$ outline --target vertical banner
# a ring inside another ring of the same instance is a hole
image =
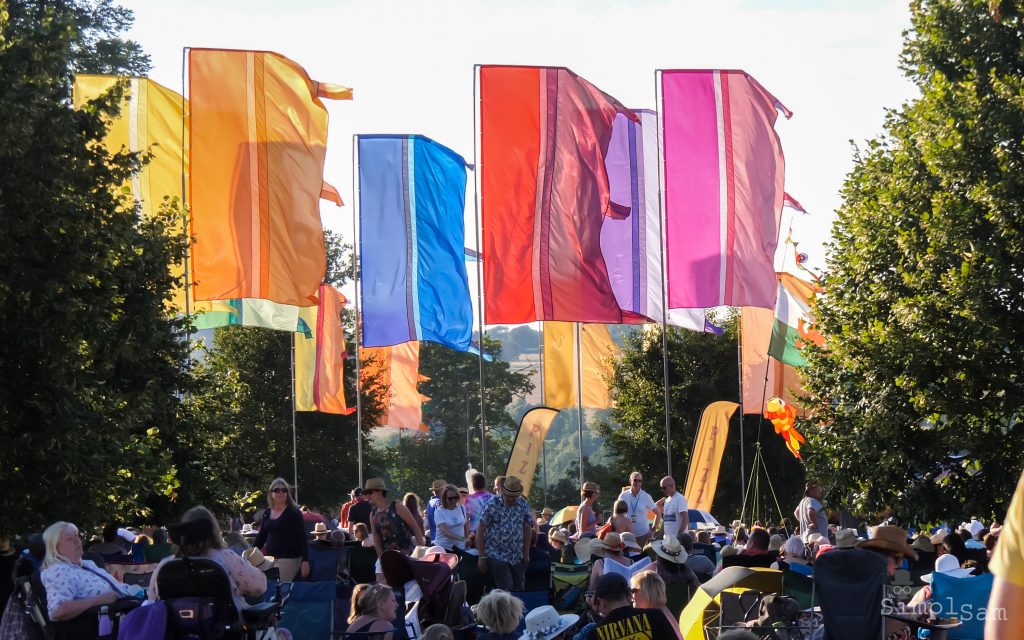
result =
[[[619,323],[622,318],[601,252],[601,227],[606,216],[626,217],[630,207],[621,207],[611,200],[605,159],[616,114],[634,115],[620,103],[566,68],[483,66],[479,68],[481,161],[480,165],[482,244],[486,321],[490,324],[516,324],[540,320]]]
[[[360,349],[360,375],[363,392],[374,396],[384,410],[378,426],[388,426],[401,429],[408,429],[428,433],[428,429],[422,420],[422,403],[430,399],[419,393],[418,384],[429,379],[419,373],[420,342],[408,342],[386,347],[364,347]]]
[[[324,284],[320,287],[318,295],[320,302],[318,306],[298,309],[296,320],[298,326],[310,326],[310,334],[298,332],[293,336],[295,352],[295,390],[297,411],[315,411],[345,415],[352,414],[356,410],[347,406],[344,393],[343,368],[346,352],[345,337],[341,314],[347,299],[331,285]]]
[[[204,49],[190,49],[188,55],[190,114],[190,180],[191,232],[196,241],[191,256],[196,300],[258,298],[299,306],[313,306],[326,269],[326,253],[319,209],[321,197],[341,204],[336,190],[322,181],[328,130],[328,114],[320,98],[351,99],[351,90],[314,81],[295,62],[272,52]]]
[[[182,197],[182,173],[188,174],[187,153],[183,136],[183,110],[187,110],[188,104],[180,94],[146,78],[80,74],[74,78],[73,101],[76,109],[113,88],[117,82],[127,82],[128,88],[121,105],[120,114],[111,122],[103,143],[112,154],[124,149],[133,153],[150,153],[153,157],[130,179],[131,195],[140,205],[143,218],[150,217],[160,209],[165,197]],[[173,290],[170,305],[176,313],[184,313],[185,307],[184,263],[170,264],[171,275],[182,279],[181,285]],[[179,236],[185,232],[183,226],[168,231]]]
[[[711,512],[719,475],[721,461],[727,441],[730,421],[739,404],[728,401],[719,401],[710,404],[705,408],[701,416],[684,492],[690,508]]]
[[[582,378],[582,404],[584,408],[599,409],[610,409],[613,405],[609,380],[613,370],[612,363],[620,351],[612,339],[607,324],[584,324],[580,326],[580,352],[577,353],[574,331],[575,323],[559,322],[543,322],[543,401],[545,405],[560,409],[577,405],[577,379]],[[577,377],[577,367],[582,369]]]
[[[775,300],[774,256],[779,234],[783,204],[785,163],[781,143],[774,127],[780,110],[788,117],[793,114],[746,72],[734,70],[668,70],[660,72],[663,122],[664,191],[668,296],[669,308],[709,308],[722,305],[773,308]]]
[[[473,314],[466,269],[464,216],[467,175],[465,160],[453,151],[425,137],[406,135],[359,135],[358,140],[359,212],[359,246],[361,287],[362,345],[369,347],[387,346],[412,341],[430,340],[461,352],[469,350],[472,331]]]
[[[506,476],[515,476],[522,481],[524,488],[524,497],[528,496],[536,471],[537,463],[543,447],[545,438],[553,420],[560,411],[546,407],[537,407],[526,412],[521,419],[520,424],[505,473]]]

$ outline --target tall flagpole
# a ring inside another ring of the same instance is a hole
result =
[[[664,106],[661,102],[660,80],[662,72],[658,69],[655,73],[655,85],[657,112],[657,144],[659,191],[659,230],[661,282],[662,292],[662,331],[663,373],[663,395],[665,442],[667,475],[672,477],[672,457],[670,419],[670,392],[668,358],[668,304],[666,266],[666,237],[665,228],[666,224],[664,182],[664,165],[662,157],[663,131],[663,116]]]
[[[291,385],[292,438],[293,454],[293,485],[295,493],[295,501],[299,500],[298,472],[297,451],[296,407],[295,363],[295,335],[293,332],[290,337],[291,347],[290,351]]]
[[[479,355],[480,422],[481,454],[481,470],[486,476],[486,428],[485,405],[484,363],[484,332],[485,328],[484,293],[482,274],[482,262],[484,258],[482,247],[481,208],[481,201],[482,197],[480,185],[481,168],[480,155],[480,102],[478,96],[480,65],[474,65],[473,99],[474,103],[474,159],[475,163],[474,176],[475,197],[474,201],[475,211],[477,249],[478,319]]]
[[[362,442],[361,362],[360,355],[361,333],[360,298],[358,259],[359,238],[358,231],[359,199],[358,164],[358,155],[357,151],[358,135],[353,135],[352,146],[353,188],[353,247],[352,274],[355,290],[354,300],[355,320],[355,337],[356,405],[357,427],[356,432],[358,476],[358,486],[362,487],[364,483],[363,451]]]
[[[746,483],[745,472],[745,452],[744,429],[743,383],[742,360],[742,309],[740,309],[737,325],[737,352],[739,400],[739,429],[740,451],[740,463],[741,493],[745,492]]]
[[[189,263],[190,259],[191,236],[189,232],[189,223],[190,213],[187,206],[186,147],[188,143],[186,136],[186,124],[187,112],[185,95],[186,91],[187,53],[190,48],[182,47],[182,111],[181,130],[182,134],[181,153],[181,182],[182,226],[186,242],[184,260],[184,280],[182,284],[184,289],[185,311],[186,319],[191,315],[190,298],[191,291]],[[192,349],[190,344],[191,330],[191,320],[186,325],[186,342],[188,346],[189,358],[191,358]]]
[[[584,454],[583,450],[584,410],[582,396],[582,377],[581,326],[580,322],[575,322],[575,345],[576,357],[575,361],[576,371],[577,403],[578,415],[579,462],[579,471],[580,491],[584,484]]]

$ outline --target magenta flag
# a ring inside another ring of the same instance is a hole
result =
[[[774,308],[777,290],[773,260],[779,233],[784,193],[784,155],[774,125],[780,110],[789,118],[793,114],[746,72],[735,70],[668,70],[660,75],[662,102],[668,299],[670,308],[708,308],[723,305]]]

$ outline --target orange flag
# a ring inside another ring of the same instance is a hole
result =
[[[319,211],[320,197],[341,203],[336,190],[322,181],[328,129],[328,114],[319,98],[351,99],[351,90],[314,81],[295,63],[273,52],[194,49],[189,51],[190,147],[189,199],[192,233],[196,240],[191,253],[196,300],[258,298],[299,306],[316,305],[316,292],[325,275],[326,253]]]
[[[728,436],[730,420],[738,407],[737,403],[726,401],[720,401],[709,404],[701,415],[697,438],[691,459],[684,493],[691,509],[698,509],[710,512],[717,487],[721,462]]]
[[[318,411],[326,413],[347,415],[354,412],[355,408],[349,408],[345,400],[343,378],[343,366],[346,355],[345,336],[341,313],[347,300],[333,285],[323,284],[319,290],[319,306],[300,309],[300,318],[310,329],[309,335],[299,332],[294,333],[296,407],[297,411]]]
[[[418,383],[429,379],[419,374],[419,341],[412,341],[388,347],[363,347],[360,352],[360,380],[365,392],[376,396],[386,411],[378,425],[414,430],[429,433],[428,429],[422,420],[422,402],[430,399],[418,392]]]

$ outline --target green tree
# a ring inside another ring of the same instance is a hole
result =
[[[1024,262],[1024,146],[1024,71],[1021,66],[1022,2],[918,0],[911,3],[913,27],[906,35],[901,67],[920,89],[921,95],[887,116],[883,135],[856,151],[829,247],[827,294],[818,301],[818,320],[828,340],[825,349],[809,353],[809,387],[816,409],[816,427],[806,429],[813,445],[807,464],[814,474],[832,483],[832,499],[866,511],[893,507],[900,516],[918,521],[1002,514],[1021,470],[1024,443],[1019,422],[1024,391]]]
[[[163,307],[175,282],[166,265],[182,256],[184,244],[169,238],[164,231],[179,220],[173,204],[151,220],[140,221],[136,205],[118,189],[146,160],[139,155],[107,152],[100,144],[109,118],[117,112],[119,90],[76,112],[71,109],[72,70],[101,68],[116,72],[144,69],[148,63],[135,46],[117,36],[130,21],[130,13],[110,8],[110,3],[6,1],[0,6],[0,174],[0,440],[0,468],[4,469],[3,529],[8,533],[36,528],[60,518],[88,526],[117,517],[142,519],[152,515],[148,504],[153,494],[173,495],[179,482],[165,443],[175,428],[180,396],[188,390],[187,354],[179,322],[167,318]]]
[[[664,384],[661,333],[636,330],[626,337],[620,359],[616,361],[611,382],[616,405],[608,420],[598,423],[597,429],[610,453],[609,469],[613,472],[614,481],[609,488],[616,489],[625,484],[631,471],[638,470],[644,474],[645,488],[657,499],[661,494],[657,482],[666,472],[663,396]],[[737,349],[737,318],[733,315],[725,319],[723,336],[670,328],[668,335],[672,472],[681,491],[685,485],[690,457],[702,411],[708,404],[720,400],[735,400],[738,396]],[[744,418],[744,472],[749,480],[757,442],[762,447],[767,474],[761,473],[759,499],[762,505],[771,505],[758,516],[775,519],[779,517],[766,481],[770,480],[784,516],[789,515],[799,496],[804,476],[802,465],[789,454],[771,426],[755,414]],[[723,458],[712,512],[720,518],[739,517],[743,504],[738,418],[733,418]]]

